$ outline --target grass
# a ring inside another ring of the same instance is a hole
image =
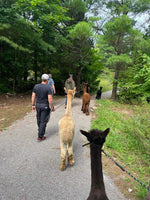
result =
[[[150,180],[150,141],[150,114],[149,116],[150,110],[150,105],[147,104],[138,106],[134,105],[119,104],[119,103],[108,100],[97,100],[98,109],[96,111],[96,119],[92,121],[92,128],[95,128],[103,130],[110,127],[110,133],[107,138],[105,144],[105,148],[110,155],[117,155],[117,159],[124,163],[123,167],[127,167],[131,170],[129,172],[134,175],[138,179],[146,185],[148,185],[148,180]],[[137,199],[143,199],[146,195],[147,189],[143,187],[138,183],[134,181],[132,186],[135,193]]]

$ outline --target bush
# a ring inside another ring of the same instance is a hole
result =
[[[150,97],[150,57],[147,55],[140,52],[138,52],[138,54],[134,61],[133,60],[133,65],[127,68],[126,73],[122,73],[119,82],[118,87],[119,85],[119,92],[118,96],[121,101],[124,101],[132,103],[133,102],[137,101],[138,103],[145,102],[146,102],[146,97]]]
[[[0,83],[0,94],[6,93],[10,92],[8,93],[13,93],[13,91],[9,88],[8,88],[4,85],[6,84]]]

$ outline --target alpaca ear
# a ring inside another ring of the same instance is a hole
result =
[[[103,133],[105,136],[105,138],[108,134],[110,130],[110,128],[107,128]]]
[[[83,130],[80,130],[80,131],[84,136],[89,137],[89,133]]]

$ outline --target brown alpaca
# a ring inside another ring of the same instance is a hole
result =
[[[85,113],[87,115],[89,115],[89,110],[90,96],[86,91],[87,91],[87,83],[83,83],[83,94],[82,101],[82,105],[81,112],[82,110],[84,114]]]
[[[65,170],[66,166],[66,161],[68,157],[68,163],[69,165],[73,165],[74,164],[73,151],[73,143],[74,131],[75,125],[74,120],[71,113],[71,103],[75,90],[75,89],[73,90],[66,90],[67,96],[67,107],[65,115],[59,120],[59,129],[60,139],[61,155],[60,170]]]
[[[105,192],[105,188],[103,180],[102,164],[101,159],[101,149],[105,140],[106,137],[109,132],[109,128],[104,131],[94,129],[88,132],[81,130],[80,131],[83,135],[87,137],[87,138],[90,143],[91,164],[91,190],[88,198],[86,199],[89,200],[109,200]]]

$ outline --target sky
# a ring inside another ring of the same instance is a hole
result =
[[[135,28],[142,32],[146,32],[145,31],[148,27],[149,25],[150,27],[150,10],[148,11],[147,12],[138,14],[135,17],[135,13],[133,16],[133,14],[129,14],[128,16],[136,21],[136,23]],[[106,8],[101,9],[103,8],[99,8],[98,15],[97,13],[96,17],[100,17],[100,16],[102,17],[102,21],[103,21],[107,22],[112,16],[108,14],[109,12],[108,13]],[[88,17],[93,16],[95,15],[91,12],[89,12],[89,14],[88,12],[86,16]],[[101,24],[101,22],[98,23]]]
[[[137,16],[136,17],[135,19],[137,20],[136,27],[136,29],[137,27],[139,31],[141,28],[141,31],[144,31],[145,28],[149,28],[147,27],[150,26],[150,13],[144,13],[142,14],[141,14]]]

